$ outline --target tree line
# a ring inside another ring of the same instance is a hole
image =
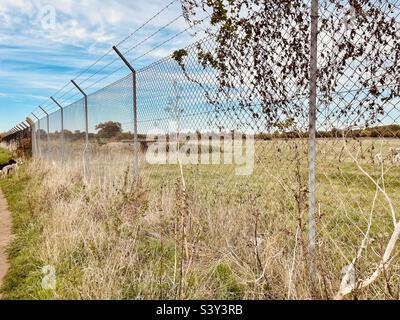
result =
[[[317,131],[317,138],[340,138],[344,137],[363,138],[376,138],[380,137],[385,138],[400,138],[400,125],[393,124],[391,125],[384,125],[361,129],[343,129],[333,128],[327,131],[321,130]],[[96,140],[100,144],[109,142],[128,141],[132,141],[134,137],[133,132],[124,132],[120,123],[111,121],[98,124],[95,128],[98,132],[94,133],[89,133],[89,138],[92,140]],[[289,139],[304,138],[308,137],[308,131],[293,130],[287,129],[292,125],[286,124],[282,125],[282,127],[270,133],[264,132],[260,132],[254,135],[256,140]],[[80,141],[85,139],[85,132],[78,130],[72,131],[68,130],[64,130],[64,138],[69,141]],[[49,138],[53,140],[60,139],[61,137],[61,132],[57,131],[49,133]],[[39,132],[41,139],[47,139],[47,132],[42,129]],[[139,140],[146,140],[146,134],[139,134]],[[200,135],[199,130],[196,134]]]

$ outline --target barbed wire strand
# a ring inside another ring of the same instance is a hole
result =
[[[161,9],[151,17],[145,22],[132,32],[117,43],[117,47],[124,43],[134,36],[138,32],[141,30],[151,22],[155,20],[159,16],[168,9],[175,3],[180,0],[173,0]],[[72,78],[74,80],[76,80],[84,74],[88,72],[102,60],[114,50],[111,48],[89,66]],[[53,92],[53,97],[63,91],[70,83],[68,82],[60,89],[54,93]],[[48,102],[50,102],[50,98],[45,99],[40,105],[44,105],[48,106]],[[33,113],[44,112],[38,107],[32,111]],[[67,94],[73,90],[71,89]],[[64,95],[62,97],[58,97],[60,100]]]

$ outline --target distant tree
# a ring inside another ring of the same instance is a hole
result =
[[[134,139],[134,135],[132,133],[128,132],[123,132],[119,134],[118,137],[121,140],[132,140]]]
[[[114,138],[121,135],[122,133],[122,127],[121,123],[117,122],[109,121],[107,122],[98,124],[95,128],[98,132],[98,137],[101,138],[105,138],[107,139]]]
[[[67,140],[71,140],[73,136],[73,133],[69,130],[64,129],[64,138]]]
[[[73,134],[72,135],[72,140],[75,141],[83,140],[85,136],[85,132],[81,132],[80,130],[75,130]]]
[[[40,139],[46,139],[47,137],[47,131],[43,129],[40,129],[39,131],[39,135]]]

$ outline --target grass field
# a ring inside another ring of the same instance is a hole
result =
[[[23,209],[11,205],[15,215],[23,218],[12,247],[14,270],[18,270],[19,285],[11,286],[16,277],[11,273],[4,289],[6,297],[20,298],[99,299],[202,299],[301,299],[315,297],[332,299],[340,287],[343,268],[353,261],[370,226],[365,248],[355,264],[356,279],[365,279],[374,272],[393,230],[392,207],[397,219],[400,205],[400,164],[391,163],[389,147],[400,147],[400,139],[328,140],[318,140],[317,181],[317,251],[318,285],[314,293],[308,279],[308,175],[307,142],[303,140],[276,140],[256,143],[256,155],[253,175],[235,176],[235,165],[183,165],[183,176],[178,165],[148,165],[141,159],[140,180],[132,180],[131,147],[117,144],[91,148],[90,177],[83,177],[81,156],[61,168],[58,161],[51,162],[32,161],[19,177],[12,177],[0,183],[11,203],[25,203]],[[397,297],[399,285],[399,251],[397,247],[390,264],[382,275],[368,287],[354,292],[350,297],[388,299]],[[54,266],[57,272],[57,289],[48,291],[41,289],[41,268],[47,265]],[[379,164],[374,158],[377,153],[384,155],[385,161]]]

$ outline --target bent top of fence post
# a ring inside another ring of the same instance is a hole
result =
[[[48,116],[49,115],[47,111],[43,108],[41,106],[37,106]]]
[[[131,71],[132,73],[136,73],[136,71],[133,67],[123,55],[116,46],[113,46],[113,49],[125,64]]]
[[[39,121],[41,120],[32,112],[31,114]]]
[[[50,97],[53,102],[62,110],[63,108],[60,103],[57,102],[59,101],[57,101],[52,97]]]
[[[82,93],[84,97],[87,97],[87,95],[80,87],[74,80],[71,80],[71,83]]]

